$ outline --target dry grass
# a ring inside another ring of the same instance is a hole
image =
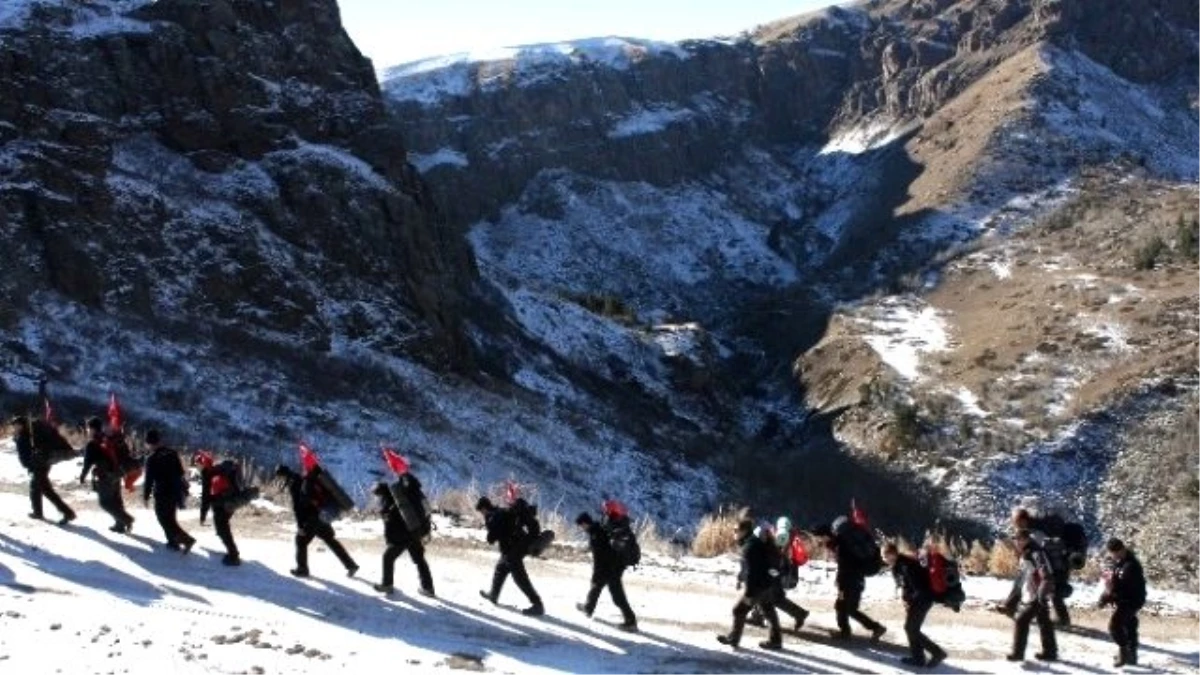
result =
[[[701,520],[698,526],[696,535],[692,542],[691,553],[697,557],[709,558],[732,552],[736,547],[736,533],[737,523],[748,515],[748,509],[741,507],[722,507],[717,513],[705,515]]]
[[[992,548],[989,555],[987,570],[988,574],[1000,578],[1016,578],[1020,562],[1014,546],[1006,540],[998,540]]]

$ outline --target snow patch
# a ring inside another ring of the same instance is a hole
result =
[[[426,154],[408,152],[408,160],[419,172],[424,173],[438,166],[448,166],[462,168],[469,166],[469,161],[463,152],[449,148],[442,148],[434,152]]]
[[[674,124],[680,123],[688,120],[696,114],[692,111],[683,109],[667,108],[657,108],[638,111],[618,121],[607,134],[610,139],[617,139],[659,132]]]
[[[955,397],[959,400],[963,407],[964,413],[977,417],[987,417],[988,413],[981,408],[978,399],[974,393],[965,386],[960,386],[954,393]]]
[[[87,39],[113,34],[149,32],[153,28],[150,23],[129,18],[125,14],[158,0],[95,0],[83,4],[75,0],[3,0],[0,4],[0,30],[22,30],[32,18],[33,13],[37,7],[66,9],[71,16],[68,24],[50,24],[49,28],[54,31],[67,33],[77,39]]]
[[[911,129],[911,125],[884,120],[871,120],[849,128],[840,130],[831,136],[829,140],[819,153],[823,155],[837,153],[857,155],[888,146],[901,137]]]
[[[916,380],[919,375],[920,358],[922,354],[939,352],[948,349],[950,342],[945,319],[940,311],[913,297],[891,297],[883,300],[878,305],[862,308],[867,317],[859,317],[855,320],[866,325],[874,334],[865,335],[864,339],[884,362],[902,377],[909,380]]]

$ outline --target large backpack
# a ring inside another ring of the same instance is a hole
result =
[[[63,461],[78,457],[78,453],[53,425],[41,419],[32,419],[30,423],[31,442],[36,452],[40,454],[41,458],[48,466]]]
[[[607,521],[605,526],[611,546],[617,559],[623,567],[633,567],[639,565],[641,558],[641,548],[628,516]]]
[[[1068,565],[1075,570],[1080,570],[1085,566],[1088,547],[1088,540],[1086,531],[1080,523],[1068,522],[1062,527],[1062,541],[1066,554]]]
[[[842,515],[833,522],[832,528],[839,545],[846,548],[845,552],[854,563],[858,570],[866,576],[873,576],[879,573],[883,568],[882,555],[880,547],[873,534],[866,528],[855,524],[851,519]]]
[[[423,538],[431,534],[432,530],[431,507],[418,482],[407,476],[403,476],[389,485],[389,490],[396,504],[401,518],[410,534],[418,538]]]
[[[212,488],[215,497],[219,496],[221,505],[227,512],[232,513],[251,502],[259,496],[258,488],[246,485],[239,464],[234,460],[228,459],[221,462],[214,467],[216,474],[213,478]],[[217,495],[217,481],[221,481],[225,485],[222,491]]]
[[[945,605],[958,612],[965,601],[965,593],[962,586],[961,575],[958,562],[954,559],[947,557],[935,550],[926,549],[921,556],[921,564],[928,571],[931,591],[935,602]]]

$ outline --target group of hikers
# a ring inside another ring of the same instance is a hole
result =
[[[809,531],[836,562],[835,640],[852,640],[851,618],[868,631],[870,643],[878,642],[888,629],[860,609],[867,578],[890,568],[905,609],[904,629],[910,653],[900,660],[906,665],[934,667],[947,658],[947,652],[922,631],[927,616],[936,603],[958,611],[965,598],[956,562],[928,544],[913,556],[871,530],[862,511],[852,503],[850,513]],[[135,520],[125,509],[121,490],[132,492],[140,476],[145,505],[151,500],[168,549],[188,553],[197,541],[180,526],[176,513],[185,506],[190,484],[181,454],[164,444],[159,430],[144,432],[145,460],[136,461],[123,432],[113,399],[108,430],[99,418],[88,419],[80,485],[90,479],[101,508],[113,518],[112,532],[129,533]],[[1034,657],[1043,661],[1058,660],[1056,627],[1071,624],[1064,600],[1071,594],[1070,573],[1086,561],[1087,540],[1082,527],[1054,515],[1038,518],[1025,509],[1016,509],[1012,521],[1012,542],[1021,564],[1008,600],[994,608],[1015,620],[1010,661],[1023,661],[1031,625],[1038,623],[1042,649]],[[723,644],[739,649],[746,623],[768,628],[768,637],[758,645],[767,650],[783,649],[779,610],[792,617],[797,634],[810,614],[786,596],[799,582],[799,568],[809,561],[802,534],[786,516],[772,522],[738,521],[735,538],[741,564],[737,584],[741,594],[734,605],[731,630],[716,637]],[[373,492],[385,530],[381,580],[374,588],[385,595],[394,592],[394,564],[406,551],[418,571],[420,595],[435,597],[434,583],[424,548],[433,531],[431,507],[407,461],[386,448],[383,455],[396,480],[376,483]],[[320,538],[352,577],[360,566],[337,540],[331,521],[354,504],[306,445],[301,444],[301,470],[279,464],[273,476],[289,494],[296,524],[294,577],[309,577],[308,545]],[[509,576],[531,604],[521,612],[540,617],[546,611],[525,567],[525,558],[540,555],[553,540],[553,533],[540,527],[536,510],[509,484],[502,507],[483,496],[474,506],[486,526],[488,543],[497,545],[500,553],[490,587],[479,595],[496,604]],[[636,633],[639,624],[623,588],[623,573],[640,562],[641,552],[627,509],[618,500],[604,499],[598,521],[588,512],[580,513],[574,522],[588,541],[593,563],[589,590],[577,610],[591,617],[605,588],[624,617],[619,629]],[[1115,607],[1108,629],[1119,650],[1115,666],[1138,664],[1138,613],[1146,601],[1146,585],[1140,562],[1121,540],[1113,538],[1104,547],[1108,562],[1101,604]],[[190,456],[201,483],[200,523],[212,512],[215,529],[226,551],[221,563],[235,567],[242,562],[230,525],[235,511],[258,495],[234,460],[217,461],[211,452],[199,451]],[[75,520],[76,514],[57,494],[49,478],[50,466],[74,452],[44,421],[19,415],[10,422],[19,459],[30,475],[31,518],[44,519],[44,498],[61,512],[61,525]]]

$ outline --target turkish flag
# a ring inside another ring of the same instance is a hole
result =
[[[382,451],[386,462],[393,472],[398,476],[405,474],[409,471],[409,463],[405,460],[393,450],[383,446]]]
[[[856,504],[855,500],[851,499],[851,508],[850,519],[857,526],[869,529],[867,516],[864,510],[860,509]]]
[[[299,445],[302,469],[305,474],[309,473],[319,465],[319,460],[315,452],[302,441]]]
[[[114,430],[121,430],[123,427],[123,419],[122,414],[115,392],[110,392],[110,400],[107,412],[108,420],[110,428]]]

